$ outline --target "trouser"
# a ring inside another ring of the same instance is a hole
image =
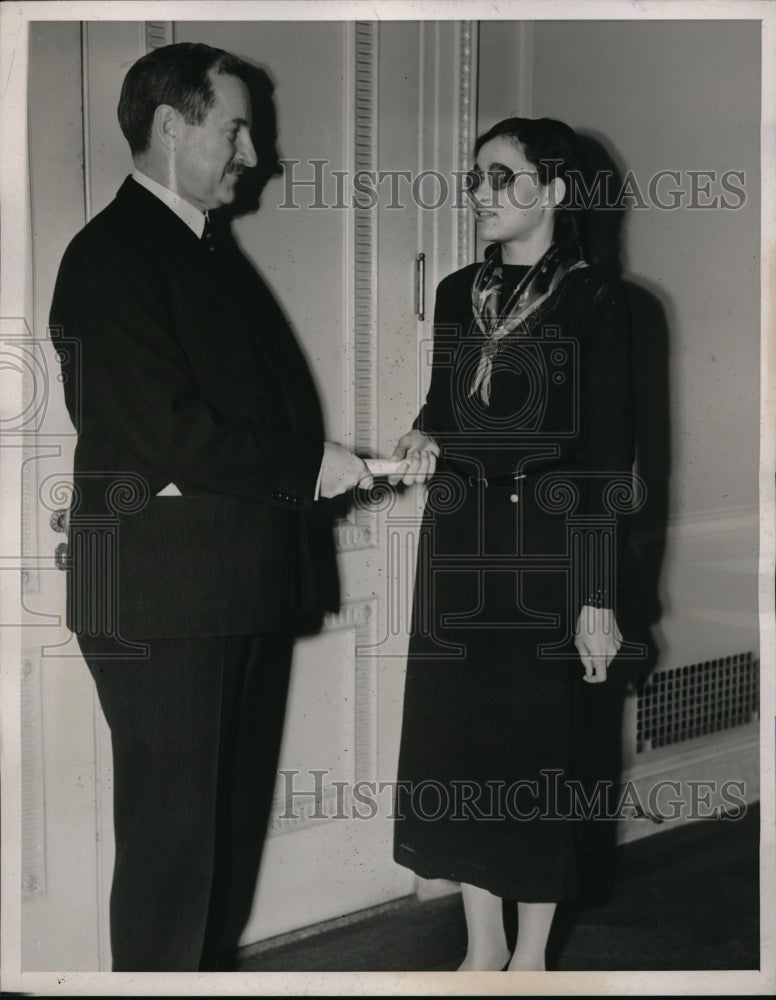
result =
[[[116,853],[110,903],[110,931],[113,971],[195,971],[222,968],[222,956],[235,948],[250,911],[273,792],[290,670],[291,644],[289,637],[268,634],[250,636],[149,640],[147,659],[100,659],[89,640],[79,639],[111,732],[113,752],[113,798]]]

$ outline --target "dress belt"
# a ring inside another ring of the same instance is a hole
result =
[[[449,466],[465,483],[471,486],[502,486],[506,487],[513,486],[521,480],[530,477],[542,475],[548,472],[568,470],[573,466],[574,458],[560,462],[549,462],[541,463],[529,468],[525,472],[491,476],[477,476],[467,475]]]
[[[477,486],[481,485],[486,487],[493,486],[513,486],[520,480],[526,478],[526,473],[506,475],[486,477],[468,476],[463,477],[464,481],[470,486]]]

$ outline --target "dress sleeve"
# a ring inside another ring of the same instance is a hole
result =
[[[624,288],[618,283],[606,282],[595,294],[580,354],[580,386],[582,509],[587,525],[582,551],[580,591],[583,603],[596,607],[613,607],[626,542],[627,510],[632,489],[634,450],[633,434],[630,314]]]
[[[461,311],[457,302],[456,285],[452,280],[455,276],[451,274],[438,285],[435,302],[433,336],[432,372],[426,400],[412,426],[435,439],[440,446],[444,449],[445,435],[454,428],[453,398],[453,370],[455,353],[460,343],[463,332],[461,328]]]

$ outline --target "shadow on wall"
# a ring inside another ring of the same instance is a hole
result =
[[[245,172],[240,180],[235,201],[219,211],[219,215],[226,224],[242,216],[256,213],[260,209],[261,196],[268,182],[274,177],[282,175],[283,170],[277,145],[278,131],[274,96],[275,86],[268,70],[263,67],[248,64],[247,86],[251,97],[252,117],[251,135],[257,158],[257,166]]]
[[[245,172],[240,179],[234,202],[218,210],[213,217],[213,224],[221,239],[240,246],[232,230],[233,220],[260,212],[262,193],[271,179],[282,175],[283,167],[277,144],[278,126],[274,97],[275,84],[267,68],[247,62],[248,72],[247,84],[251,99],[252,119],[251,138],[257,155],[257,166]],[[334,519],[347,515],[347,496],[336,501],[318,500],[305,528],[312,565],[314,598],[305,611],[300,613],[297,624],[297,635],[309,635],[319,632],[325,613],[336,613],[340,607],[340,584],[337,570],[333,528]],[[308,369],[315,391],[319,395],[318,375],[311,366],[295,330],[295,363],[303,363]],[[262,274],[262,278],[287,322],[293,328],[283,302],[277,299],[266,276]],[[320,422],[323,426],[323,415],[319,408]],[[250,259],[243,248],[238,248]]]
[[[625,174],[624,164],[602,136],[584,132],[580,137],[589,191],[594,178],[599,181],[601,196],[593,200],[587,221],[586,239],[591,259],[624,283],[631,311],[633,354],[634,425],[636,454],[636,471],[646,489],[646,502],[630,519],[617,616],[622,633],[628,642],[644,644],[646,658],[615,660],[605,685],[579,685],[574,733],[575,753],[583,778],[592,785],[599,780],[612,782],[614,802],[622,772],[623,713],[626,699],[657,663],[657,651],[652,633],[662,614],[658,588],[665,547],[671,462],[670,442],[668,302],[663,301],[654,286],[625,277],[625,227],[627,207],[620,195]],[[581,894],[589,899],[609,898],[618,819],[583,824],[580,862]]]
[[[655,666],[656,652],[651,632],[663,613],[659,598],[659,582],[665,546],[671,466],[670,427],[669,330],[667,317],[672,307],[655,285],[625,277],[626,257],[624,234],[627,208],[620,195],[626,170],[620,159],[601,136],[583,133],[581,141],[588,176],[601,178],[602,195],[594,201],[587,223],[587,241],[592,257],[605,271],[623,282],[630,307],[632,327],[632,362],[636,471],[646,491],[646,501],[630,519],[628,548],[621,586],[619,617],[631,640],[648,645],[647,662],[617,665],[616,677],[626,676],[630,684]]]

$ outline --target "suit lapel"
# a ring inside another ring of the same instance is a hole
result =
[[[130,226],[144,225],[153,235],[156,249],[168,258],[179,280],[190,287],[193,301],[200,299],[204,289],[222,308],[224,318],[243,327],[265,363],[270,362],[277,380],[282,377],[266,310],[257,306],[255,293],[249,288],[244,271],[248,265],[244,259],[234,259],[241,254],[232,241],[219,238],[217,251],[221,256],[221,261],[214,260],[205,245],[178,216],[151,193],[128,177],[118,194],[127,209]],[[254,288],[261,280],[252,272]]]
[[[178,279],[190,288],[192,301],[202,300],[203,288],[221,306],[224,316],[224,326],[230,322],[242,327],[278,386],[288,387],[295,382],[291,372],[299,368],[299,360],[292,352],[300,353],[284,316],[271,293],[237,245],[230,232],[214,227],[218,258],[213,260],[211,253],[184,222],[154,195],[128,177],[117,196],[127,210],[128,224],[132,226],[144,225],[153,233],[155,248],[168,259]],[[294,420],[294,402],[288,391],[282,391],[289,417]]]

